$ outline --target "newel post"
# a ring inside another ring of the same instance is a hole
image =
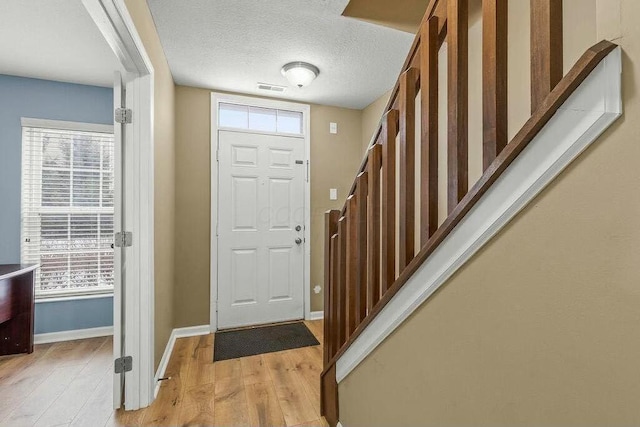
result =
[[[331,359],[338,349],[339,341],[335,336],[338,332],[339,324],[336,317],[338,311],[336,306],[338,302],[338,284],[336,278],[338,277],[337,236],[340,211],[336,210],[330,210],[325,213],[324,248],[324,347],[323,351],[324,357],[324,368],[326,369]],[[321,375],[321,412],[332,426],[336,425],[338,417],[337,410],[337,384],[335,380],[335,364],[333,368]]]

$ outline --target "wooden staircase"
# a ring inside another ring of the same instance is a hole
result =
[[[468,189],[468,0],[431,0],[371,145],[355,179],[343,209],[328,211],[325,217],[325,260],[324,369],[321,376],[321,411],[331,426],[335,426],[339,417],[336,362],[346,350],[471,209],[605,56],[615,48],[614,44],[603,41],[588,49],[567,74],[563,76],[562,0],[530,0],[531,14],[531,117],[511,140],[507,141],[508,118],[507,87],[507,0],[482,0],[482,60],[483,174],[472,188]],[[438,224],[438,116],[447,113],[447,219]],[[447,112],[438,111],[438,54],[444,42],[447,43]],[[416,120],[420,121],[421,135],[415,135]],[[416,117],[416,103],[420,103],[420,117]]]

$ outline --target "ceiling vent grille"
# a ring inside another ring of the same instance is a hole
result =
[[[281,93],[286,91],[286,86],[282,86],[278,85],[263,83],[258,83],[257,86],[258,90],[261,90],[274,92]]]

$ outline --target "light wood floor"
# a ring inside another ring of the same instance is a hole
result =
[[[112,363],[113,358],[111,337],[37,345],[33,354],[0,358],[0,426],[47,426],[64,425],[91,426],[105,425],[113,413],[112,398]]]
[[[213,363],[213,335],[178,339],[165,374],[170,379],[163,381],[156,401],[150,407],[137,411],[115,412],[111,409],[112,377],[112,349],[111,338],[100,338],[36,346],[34,354],[0,359],[0,425],[15,426],[25,425],[50,426],[66,425],[83,426],[151,425],[158,426],[194,425],[235,426],[327,426],[320,414],[320,392],[319,377],[322,367],[322,345]],[[322,321],[304,322],[322,343]]]

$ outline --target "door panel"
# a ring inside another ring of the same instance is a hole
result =
[[[232,184],[231,192],[232,208],[232,227],[233,231],[257,231],[258,223],[258,176],[231,176]]]
[[[291,274],[292,268],[292,260],[293,256],[291,248],[269,248],[269,302],[288,300],[292,299],[292,288],[293,286]]]
[[[304,138],[228,131],[219,131],[218,248],[218,328],[226,328],[299,319],[304,317],[304,280],[303,276],[304,250],[304,191],[305,169],[304,162],[295,162],[305,159]]]
[[[294,227],[291,221],[291,213],[293,206],[291,205],[293,197],[293,190],[294,184],[291,179],[275,178],[269,178],[269,207],[271,211],[269,216],[270,222],[270,230],[290,230]]]
[[[258,301],[258,280],[257,276],[258,264],[258,252],[257,248],[251,248],[249,249],[232,249],[232,270],[230,283],[233,285],[231,289],[232,293],[231,304],[233,306],[237,305],[256,304]]]

